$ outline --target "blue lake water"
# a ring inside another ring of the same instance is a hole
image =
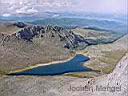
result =
[[[84,62],[88,61],[89,59],[89,58],[84,56],[80,54],[79,54],[74,57],[74,58],[67,62],[54,64],[49,65],[45,66],[41,66],[34,68],[33,69],[22,72],[16,73],[14,74],[14,73],[10,75],[32,75],[46,76],[51,75],[49,76],[57,75],[61,75],[65,73],[76,72],[90,71],[92,70],[88,68],[84,66],[83,67]]]

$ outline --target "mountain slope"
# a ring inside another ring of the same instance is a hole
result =
[[[108,35],[106,32],[102,33],[104,35],[99,35],[99,33],[100,31],[95,32],[94,30],[90,30],[94,32],[90,32],[84,31],[83,32],[82,34],[85,33],[86,36],[81,35],[81,34],[76,34],[78,33],[74,30],[65,29],[65,28],[57,26],[45,26],[37,25],[25,24],[21,22],[22,23],[12,23],[12,28],[15,27],[19,29],[14,31],[17,31],[15,32],[11,31],[8,35],[6,31],[6,29],[4,32],[0,32],[0,69],[1,73],[6,72],[12,71],[16,69],[24,68],[35,64],[46,63],[52,61],[60,60],[69,58],[72,52],[86,48],[88,46],[103,43],[109,43],[109,39],[110,39],[114,40],[111,37],[112,33]],[[102,40],[101,42],[96,42],[99,40],[94,38],[100,38],[101,36]],[[108,41],[106,42],[104,42],[106,39],[106,37]],[[94,37],[93,38],[89,38],[92,37]]]

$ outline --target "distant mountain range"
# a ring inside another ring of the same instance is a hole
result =
[[[80,27],[91,27],[103,29],[115,31],[116,32],[127,33],[127,24],[122,24],[124,23],[114,21],[102,20],[91,19],[77,18],[46,18],[48,19],[43,19],[37,20],[30,22],[29,23],[37,25],[55,25],[65,27],[71,27],[69,26],[74,27],[72,26],[77,27],[75,26]]]
[[[69,12],[71,13],[67,12],[58,12],[47,11],[40,13],[37,15],[22,15],[12,16],[14,15],[7,17],[0,16],[0,22],[5,22],[9,21],[18,22],[18,21],[22,22],[26,22],[37,25],[45,25],[43,26],[50,25],[54,25],[63,27],[67,28],[74,27],[91,27],[103,29],[108,30],[114,31],[116,32],[127,33],[127,16],[124,16],[120,15],[122,16],[116,15],[118,16],[105,14],[88,13],[83,13]]]

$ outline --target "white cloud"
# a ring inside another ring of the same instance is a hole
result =
[[[10,14],[20,14],[25,13],[26,15],[28,11],[28,14],[31,13],[43,12],[48,10],[53,11],[64,11],[68,12],[75,11],[79,12],[80,11],[85,12],[89,12],[106,13],[116,13],[120,14],[125,13],[127,4],[127,0],[0,0],[0,7],[2,10],[0,13],[1,14],[5,13],[9,13],[10,11]],[[29,8],[24,8],[27,6]],[[3,5],[5,6],[2,6]]]
[[[37,10],[32,8],[33,9],[29,9],[28,8],[27,13],[37,13],[38,11]]]
[[[33,8],[29,8],[28,6],[25,6],[21,8],[16,10],[16,13],[19,14],[33,14],[38,12],[39,11]]]
[[[57,10],[55,11],[61,11],[66,9],[67,8],[71,7],[73,5],[71,1],[72,0],[1,0],[0,7],[3,3],[5,7],[6,6],[3,10],[2,8],[2,12],[4,13],[9,12],[12,14],[32,14],[36,13],[40,10],[41,12],[49,10],[53,11]]]
[[[28,6],[25,6],[16,10],[16,13],[21,14],[22,13],[26,13]]]
[[[56,14],[52,16],[53,18],[61,16],[58,14]]]
[[[8,13],[7,13],[6,13],[1,16],[6,17],[8,17],[12,15]]]

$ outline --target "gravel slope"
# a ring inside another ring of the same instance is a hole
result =
[[[101,76],[96,78],[88,79],[66,77],[62,76],[49,77],[45,77],[27,76],[17,76],[19,77],[14,76],[10,77],[6,76],[0,78],[0,96],[88,96],[86,95],[91,96],[127,96],[128,84],[128,78],[127,80],[128,72],[127,73],[128,65],[128,54],[126,54],[117,65],[113,72],[110,74]],[[107,91],[96,91],[95,89],[97,85],[105,86],[116,87],[114,86],[119,87],[121,86],[121,92],[118,88],[118,91],[113,92]],[[80,87],[84,87],[85,85],[89,87],[90,89],[91,90],[74,89],[70,90],[70,87],[74,87],[76,88]],[[93,88],[93,92],[92,90]]]

